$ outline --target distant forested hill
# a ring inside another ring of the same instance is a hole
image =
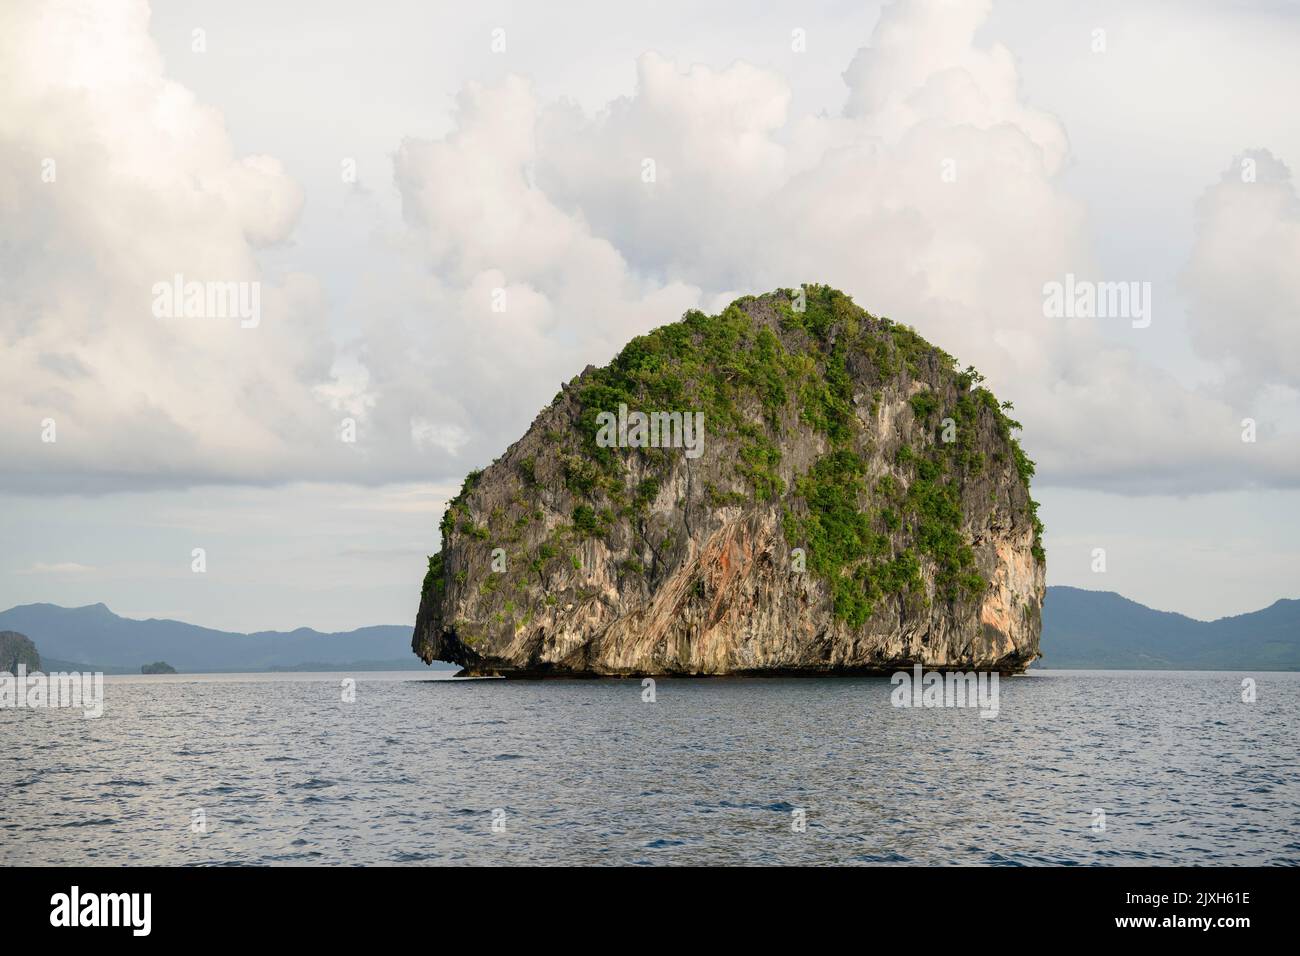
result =
[[[1093,591],[1061,586],[1048,587],[1043,613],[1042,658],[1036,666],[1050,668],[1217,669],[1300,670],[1300,600],[1280,600],[1262,610],[1209,622],[1198,621],[1180,614],[1154,610],[1111,592]]]
[[[28,604],[0,612],[0,630],[14,630],[28,636],[49,666],[69,664],[96,665],[97,669],[138,673],[143,664],[164,660],[182,672],[251,671],[300,668],[309,663],[313,669],[331,669],[352,665],[369,665],[353,669],[426,669],[411,652],[411,627],[407,625],[380,625],[339,633],[324,633],[305,628],[287,632],[266,631],[249,634],[221,631],[167,619],[135,620],[118,616],[102,603],[73,609],[50,604]]]
[[[138,674],[143,663],[165,660],[183,672],[313,669],[425,669],[410,651],[411,627],[403,625],[379,625],[342,633],[324,633],[304,628],[289,632],[268,631],[249,634],[220,631],[172,620],[135,620],[118,616],[102,604],[70,609],[50,604],[30,604],[0,612],[0,631],[16,631],[29,637],[50,669],[72,669],[77,665],[93,665],[105,671]],[[1262,610],[1209,623],[1149,608],[1114,593],[1055,586],[1047,588],[1041,646],[1045,656],[1035,666],[1045,668],[1212,669],[1235,670],[1300,670],[1300,600],[1280,600]],[[453,668],[436,662],[434,668]]]

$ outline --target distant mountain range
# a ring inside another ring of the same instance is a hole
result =
[[[305,627],[289,632],[266,631],[249,634],[222,631],[166,619],[136,620],[120,617],[102,603],[73,609],[49,604],[21,605],[0,613],[0,631],[16,631],[32,639],[47,670],[91,669],[111,673],[140,673],[141,665],[163,660],[181,672],[212,672],[290,670],[364,670],[427,669],[411,652],[411,625],[379,625],[341,633],[322,633]]]
[[[266,631],[249,634],[221,631],[165,619],[134,620],[117,616],[102,604],[70,609],[50,604],[29,604],[0,612],[0,631],[15,631],[30,637],[48,670],[89,669],[138,675],[142,664],[164,660],[181,672],[219,672],[285,670],[426,670],[411,651],[411,625],[380,625],[339,633],[324,633],[305,628],[289,632]],[[1149,608],[1114,593],[1049,586],[1043,613],[1042,659],[1034,666],[1044,668],[1261,670],[1300,670],[1300,600],[1280,600],[1264,610],[1207,622]],[[456,669],[435,661],[434,669]]]
[[[1115,593],[1058,586],[1048,587],[1043,613],[1042,659],[1035,665],[1042,668],[1180,669],[1191,670],[1300,670],[1300,600],[1279,600],[1265,609],[1209,622],[1200,621],[1175,613],[1154,610]]]

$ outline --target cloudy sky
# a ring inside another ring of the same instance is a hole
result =
[[[1290,2],[901,0],[895,3],[523,3],[336,2],[4,0],[0,27],[0,607],[42,600],[71,606],[102,601],[124,616],[167,616],[237,630],[411,622],[442,507],[467,470],[493,460],[576,370],[607,361],[628,338],[696,308],[803,282],[828,282],[980,368],[1023,423],[1047,530],[1050,583],[1118,591],[1150,605],[1209,619],[1300,596],[1300,212],[1294,170],[1300,162],[1300,8]],[[184,279],[260,284],[259,323],[156,315],[156,284]],[[1149,318],[1044,316],[1044,284],[1079,281],[1150,283]],[[206,549],[207,573],[190,571],[195,547]],[[356,442],[340,440],[343,419],[356,421]],[[1091,570],[1097,547],[1107,549],[1106,573]]]

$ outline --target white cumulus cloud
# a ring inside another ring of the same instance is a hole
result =
[[[162,482],[329,480],[398,481],[458,474],[501,453],[564,382],[588,363],[606,363],[629,337],[730,296],[811,282],[833,283],[871,311],[905,322],[986,375],[999,397],[1012,399],[1043,480],[1134,493],[1296,484],[1300,470],[1292,445],[1275,437],[1243,451],[1239,428],[1252,383],[1296,387],[1297,201],[1285,167],[1261,153],[1257,183],[1222,180],[1202,198],[1188,285],[1192,342],[1233,387],[1195,389],[1153,364],[1126,320],[1044,318],[1043,285],[1071,273],[1104,281],[1142,277],[1096,275],[1086,206],[1060,184],[1071,152],[1064,122],[1026,100],[1011,50],[980,40],[988,0],[902,0],[887,7],[865,45],[845,64],[842,109],[793,116],[791,85],[779,71],[739,61],[724,66],[678,63],[665,51],[639,57],[634,91],[591,113],[565,99],[547,101],[520,75],[462,87],[447,134],[394,142],[393,174],[405,223],[383,237],[392,267],[349,304],[355,335],[337,343],[318,280],[307,274],[264,275],[259,250],[290,242],[305,196],[274,157],[236,155],[221,116],[165,75],[144,4],[16,0],[0,13],[0,220],[4,223],[0,448],[17,487],[128,486]],[[262,282],[262,322],[253,330],[233,321],[157,319],[150,314],[150,288],[178,274],[193,280]],[[357,419],[357,443],[339,442],[342,416]],[[57,422],[58,442],[41,442],[44,420]]]

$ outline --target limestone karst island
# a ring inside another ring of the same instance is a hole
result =
[[[519,440],[488,468],[470,475],[442,518],[440,551],[430,558],[412,643],[422,660],[458,663],[466,674],[506,677],[884,673],[904,666],[1020,672],[1037,657],[1045,582],[1042,530],[1028,486],[1034,469],[1013,435],[1018,426],[976,373],[904,325],[871,315],[828,286],[809,286],[738,300],[716,317],[695,312],[630,342],[607,368],[589,367],[566,385]]]

